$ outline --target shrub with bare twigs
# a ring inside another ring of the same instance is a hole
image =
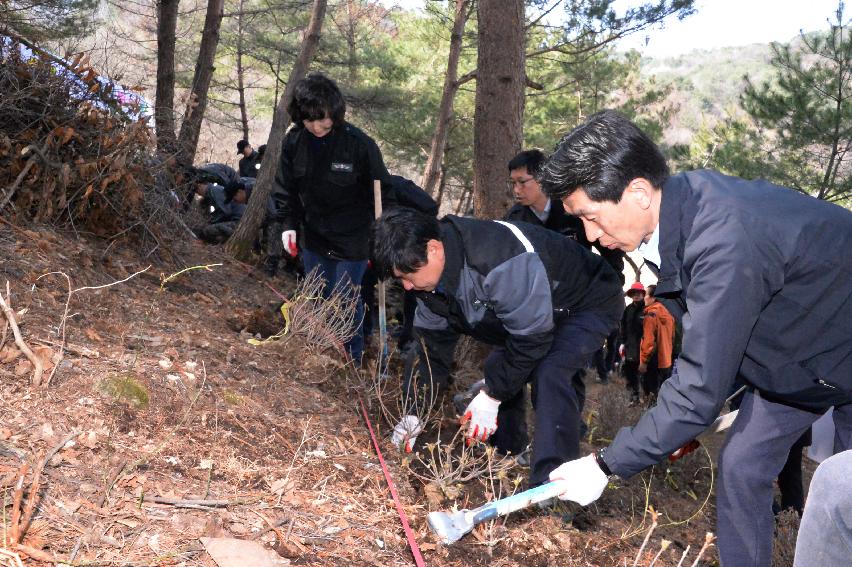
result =
[[[392,360],[395,353],[391,353],[384,369],[378,367],[378,363],[364,387],[367,399],[377,404],[382,417],[392,430],[395,426],[415,428],[407,432],[406,438],[416,436],[425,428],[435,424],[440,420],[439,409],[441,400],[437,388],[434,388],[430,369],[426,372],[427,376],[421,376],[416,363],[417,353],[413,350],[404,353],[403,367],[401,372],[390,372],[389,369],[393,367]],[[403,421],[404,416],[413,416],[417,420]],[[425,345],[420,344],[421,348],[426,349]]]
[[[356,313],[356,306],[360,298],[358,289],[345,280],[339,281],[327,297],[322,296],[326,281],[316,268],[299,281],[289,300],[282,304],[280,309],[285,321],[285,327],[278,333],[262,341],[250,341],[254,344],[260,344],[274,340],[280,340],[295,345],[312,352],[341,351],[343,345],[353,337],[357,328]]]
[[[448,442],[441,442],[439,429],[437,441],[425,444],[425,450],[416,452],[411,459],[404,459],[403,464],[411,475],[424,485],[426,493],[432,504],[437,505],[443,498],[454,500],[460,497],[463,484],[476,480],[486,481],[486,489],[497,495],[497,484],[510,479],[509,472],[518,466],[515,457],[499,455],[494,447],[477,444],[469,446],[464,441],[464,434],[460,428]],[[515,490],[520,483],[520,477],[512,481]],[[498,493],[505,493],[502,487]]]

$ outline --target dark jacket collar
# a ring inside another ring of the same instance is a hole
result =
[[[465,257],[464,246],[459,232],[452,222],[454,218],[453,215],[448,215],[440,221],[441,238],[444,249],[445,260],[444,269],[440,280],[439,285],[447,295],[452,296],[458,288],[461,272],[465,262]]]
[[[661,263],[659,267],[657,294],[676,293],[682,291],[681,270],[683,262],[683,235],[685,201],[689,197],[686,185],[686,180],[681,176],[672,176],[663,184],[659,218],[660,238],[659,243]]]

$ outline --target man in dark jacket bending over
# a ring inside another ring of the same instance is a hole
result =
[[[485,387],[468,406],[463,419],[468,423],[467,438],[485,441],[494,433],[497,449],[517,454],[527,446],[523,394],[526,383],[531,382],[536,413],[530,485],[546,482],[550,472],[562,461],[579,455],[579,420],[585,394],[580,372],[608,334],[617,324],[623,305],[619,278],[607,263],[572,240],[530,224],[449,217],[439,220],[412,210],[399,209],[385,213],[374,226],[372,241],[373,263],[380,277],[399,277],[405,290],[414,290],[418,298],[414,329],[425,342],[427,356],[421,358],[419,381],[433,385],[420,395],[436,396],[446,385],[457,339],[461,333],[496,346],[484,364]],[[420,428],[415,416],[405,416],[402,423],[408,430],[407,451]],[[405,393],[408,398],[414,395],[412,384]]]
[[[671,377],[661,386],[657,403],[632,427],[623,428],[605,451],[563,464],[550,477],[572,481],[562,497],[585,505],[599,498],[611,473],[628,478],[658,462],[700,433],[719,413],[737,376],[750,386],[720,455],[717,495],[717,529],[720,558],[724,567],[770,566],[773,536],[772,489],[794,442],[829,406],[835,406],[835,451],[852,447],[852,270],[852,212],[764,181],[747,181],[704,170],[670,176],[666,162],[653,142],[629,120],[612,111],[603,111],[565,136],[542,171],[542,184],[552,197],[561,199],[569,211],[583,219],[589,239],[627,252],[638,248],[648,263],[658,269],[657,296],[675,316],[683,317],[683,347]]]

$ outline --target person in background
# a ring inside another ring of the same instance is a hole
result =
[[[239,161],[238,168],[240,177],[247,177],[256,178],[260,167],[261,157],[258,151],[254,150],[247,140],[242,139],[237,142],[238,155],[242,156]]]
[[[307,274],[316,269],[325,280],[324,295],[328,297],[340,281],[348,283],[359,298],[356,302],[355,327],[345,347],[355,364],[360,364],[364,343],[362,331],[364,312],[359,290],[368,261],[369,251],[369,233],[374,217],[373,181],[382,181],[382,198],[385,209],[393,204],[387,189],[388,173],[378,147],[372,138],[345,120],[346,106],[343,96],[336,83],[321,73],[311,73],[297,83],[288,109],[293,125],[285,135],[272,190],[275,207],[274,229],[280,234],[284,252],[294,257],[298,254],[298,238],[301,234],[304,269]]]
[[[219,244],[225,242],[233,233],[246,208],[246,204],[252,189],[241,183],[230,183],[226,188],[218,184],[204,181],[196,181],[196,193],[200,198],[201,207],[209,214],[209,222],[195,231],[200,239],[211,244]]]
[[[671,374],[672,370],[675,322],[673,317],[661,302],[657,301],[655,294],[657,285],[648,285],[644,296],[643,329],[640,346],[638,372],[642,377],[643,392],[650,404],[656,396],[660,386]]]
[[[656,293],[675,316],[684,320],[683,346],[670,378],[661,386],[656,403],[633,426],[621,429],[607,449],[563,464],[551,474],[551,480],[569,479],[562,497],[586,505],[600,497],[611,473],[627,479],[666,458],[705,430],[719,414],[737,377],[750,386],[720,452],[716,526],[721,564],[726,567],[764,567],[771,564],[774,522],[772,511],[773,481],[781,470],[795,441],[830,407],[834,406],[835,452],[852,448],[852,257],[847,251],[852,248],[852,211],[762,180],[748,181],[705,169],[670,175],[664,156],[647,135],[621,114],[610,110],[595,114],[564,137],[542,171],[542,185],[552,197],[561,199],[568,210],[582,218],[589,238],[625,251],[638,249],[658,277]]]
[[[625,309],[621,319],[619,330],[619,338],[620,348],[623,352],[623,364],[622,368],[631,397],[631,405],[639,402],[639,371],[640,345],[643,333],[643,319],[645,288],[641,282],[634,282],[626,293],[631,302]]]
[[[508,183],[517,203],[504,215],[504,220],[525,222],[546,228],[568,237],[576,241],[588,250],[594,249],[612,266],[623,282],[624,254],[621,250],[610,249],[588,240],[583,229],[582,221],[577,217],[566,212],[561,201],[550,199],[543,191],[541,185],[536,178],[546,160],[545,154],[539,149],[521,151],[508,163],[509,179]]]

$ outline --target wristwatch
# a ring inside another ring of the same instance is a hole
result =
[[[603,458],[606,448],[602,448],[594,453],[595,459],[597,464],[605,475],[609,477],[613,475],[609,467],[606,463]]]

